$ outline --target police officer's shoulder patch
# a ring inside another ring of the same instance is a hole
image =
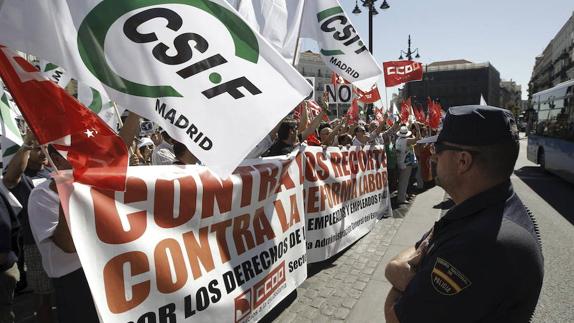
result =
[[[431,282],[435,290],[441,294],[449,296],[455,295],[471,285],[471,281],[461,272],[445,260],[439,257],[438,257],[431,273]]]

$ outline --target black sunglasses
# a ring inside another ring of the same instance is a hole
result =
[[[479,151],[474,150],[470,150],[465,148],[454,146],[438,142],[435,142],[431,147],[431,153],[434,154],[438,154],[442,152],[447,150],[456,151],[464,151],[468,152],[472,154],[479,154]]]

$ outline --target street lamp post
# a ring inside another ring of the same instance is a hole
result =
[[[417,48],[412,51],[411,50],[411,37],[409,34],[408,39],[408,47],[406,52],[402,50],[401,51],[400,50],[401,54],[399,58],[401,60],[403,60],[403,54],[405,55],[408,60],[412,60],[412,55],[416,53],[415,59],[416,58],[420,58],[420,56],[418,52],[418,48]]]
[[[361,0],[362,6],[368,8],[369,19],[368,32],[369,43],[368,45],[369,51],[372,55],[373,51],[373,16],[379,14],[375,7],[375,3],[379,0]],[[352,12],[352,13],[357,15],[362,12],[358,5],[358,0],[354,0],[356,1],[356,5]],[[387,0],[383,0],[383,2],[379,9],[385,10],[390,8],[390,6],[387,2]],[[372,104],[369,104],[366,109],[368,113],[367,114],[367,118],[372,110]]]
[[[379,14],[375,7],[375,3],[379,0],[361,0],[362,6],[368,8],[369,18],[369,42],[368,47],[371,54],[373,53],[373,16]],[[356,5],[352,13],[355,14],[359,14],[362,12],[358,5],[358,0],[356,0]],[[386,10],[390,7],[386,0],[383,0],[383,2],[379,9]]]

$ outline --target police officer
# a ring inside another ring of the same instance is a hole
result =
[[[543,259],[538,231],[533,218],[513,190],[510,180],[519,151],[518,132],[515,121],[509,111],[487,106],[463,106],[450,108],[444,120],[442,131],[436,136],[425,138],[419,142],[434,143],[433,157],[437,163],[437,182],[451,197],[455,204],[414,246],[402,252],[387,264],[385,275],[393,286],[385,303],[385,315],[388,322],[528,322],[533,314],[539,295],[543,279]]]

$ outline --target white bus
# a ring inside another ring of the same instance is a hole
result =
[[[574,80],[570,80],[559,84],[552,88],[534,94],[532,98],[533,109],[536,111],[532,129],[529,134],[527,156],[529,160],[539,164],[543,169],[553,173],[574,184]]]

